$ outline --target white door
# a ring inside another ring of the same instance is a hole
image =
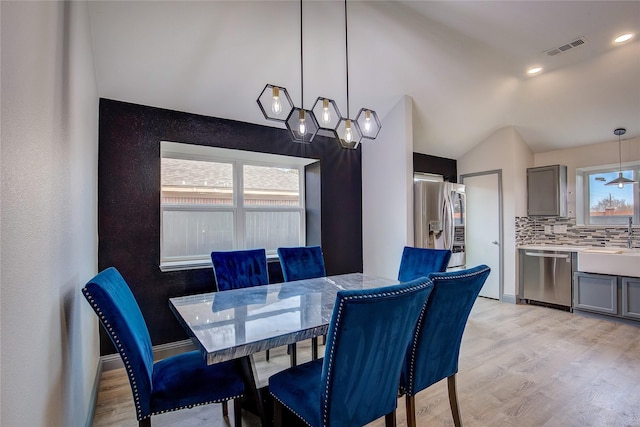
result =
[[[465,175],[461,176],[462,182],[465,186],[467,211],[465,236],[466,264],[467,269],[480,264],[486,264],[491,268],[491,272],[481,291],[480,296],[496,299],[501,299],[502,282],[501,261],[502,254],[501,247],[502,214],[501,199],[501,171],[492,171],[485,173]]]

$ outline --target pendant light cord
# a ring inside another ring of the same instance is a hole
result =
[[[348,36],[347,13],[347,0],[345,0],[344,3],[345,28],[345,53],[346,75],[346,91],[347,113],[347,118],[351,117],[350,116],[349,99],[349,77],[348,54]]]
[[[301,81],[301,109],[304,109],[304,83],[303,60],[303,19],[302,0],[300,0],[300,59]]]
[[[619,172],[622,173],[621,162],[621,134],[618,134],[619,144]]]

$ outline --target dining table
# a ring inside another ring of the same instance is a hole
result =
[[[237,360],[245,377],[245,384],[251,392],[255,401],[256,409],[264,425],[270,424],[264,408],[265,392],[258,387],[254,355],[259,352],[313,338],[327,334],[337,293],[342,290],[368,289],[398,284],[397,280],[355,273],[349,273],[295,281],[169,298],[169,306],[200,352],[208,365],[230,360]],[[295,365],[295,350],[291,360],[291,364]]]

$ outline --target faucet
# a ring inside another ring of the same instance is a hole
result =
[[[628,235],[627,248],[631,249],[632,247],[632,232],[633,234],[632,225],[632,218],[633,217],[629,216],[628,221],[628,231],[627,229]]]

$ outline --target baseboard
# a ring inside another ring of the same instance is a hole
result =
[[[516,295],[504,294],[503,293],[501,300],[501,302],[513,304],[516,304],[518,299],[517,299]]]
[[[85,427],[93,427],[93,421],[97,404],[99,388],[101,377],[103,370],[103,363],[102,359],[99,359],[98,362],[96,373],[90,398],[89,412],[88,412],[85,424]]]
[[[154,360],[160,360],[175,355],[197,349],[191,340],[187,339],[187,340],[180,341],[153,346]],[[100,360],[102,369],[100,373],[111,370],[123,368],[124,367],[120,355],[116,353],[113,354],[101,356]]]

